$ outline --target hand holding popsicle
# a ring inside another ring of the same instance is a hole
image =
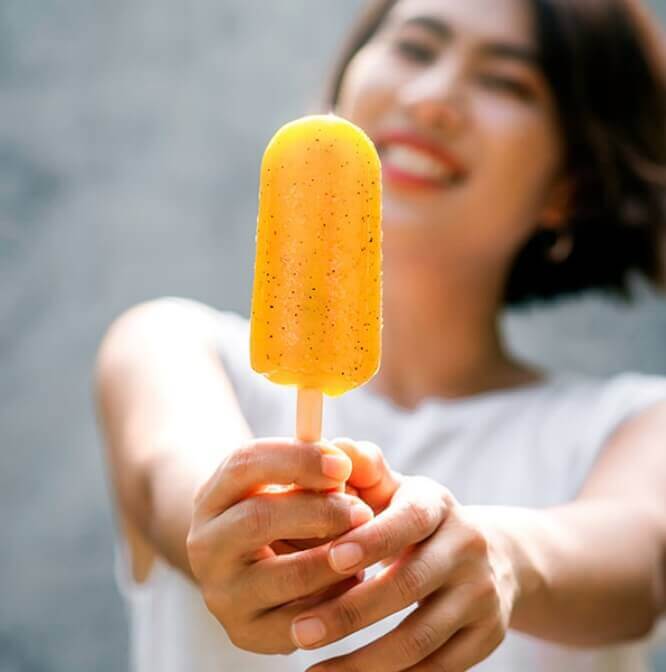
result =
[[[231,640],[240,648],[263,653],[286,653],[294,649],[289,632],[292,619],[307,605],[313,606],[326,597],[330,597],[358,583],[357,577],[341,577],[329,565],[322,539],[336,537],[372,518],[372,510],[358,498],[345,494],[315,492],[332,488],[348,478],[353,462],[364,463],[357,457],[347,459],[343,451],[330,444],[301,442],[282,439],[259,439],[248,442],[231,453],[197,495],[187,545],[190,564],[208,608],[224,627]],[[310,550],[288,549],[282,539],[298,540],[319,539],[319,544]],[[267,492],[262,489],[266,483],[288,484],[294,482],[300,488],[285,492]],[[361,470],[368,472],[374,467],[366,460]]]

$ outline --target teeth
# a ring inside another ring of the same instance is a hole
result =
[[[417,176],[437,180],[454,177],[454,171],[451,167],[447,166],[428,154],[415,148],[402,145],[393,145],[386,148],[384,155],[387,161],[399,169]]]

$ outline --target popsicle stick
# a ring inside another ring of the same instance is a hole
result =
[[[313,442],[321,440],[321,438],[323,396],[321,391],[314,389],[300,389],[299,387],[297,397],[297,420],[296,437],[302,441]],[[346,487],[345,483],[341,483],[332,490],[342,493],[346,492]]]
[[[303,389],[299,388],[297,398],[297,409],[296,436],[299,440],[309,442],[319,441],[321,437],[322,415],[322,391],[314,389]]]

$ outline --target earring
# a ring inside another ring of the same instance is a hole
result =
[[[554,238],[547,248],[546,255],[548,260],[556,264],[562,263],[570,256],[573,249],[573,236],[569,230],[565,230],[556,233],[552,232]]]

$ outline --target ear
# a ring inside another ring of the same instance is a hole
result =
[[[539,216],[538,220],[540,228],[555,231],[565,228],[572,210],[573,197],[574,193],[574,185],[572,179],[563,177],[556,180],[552,186]]]

